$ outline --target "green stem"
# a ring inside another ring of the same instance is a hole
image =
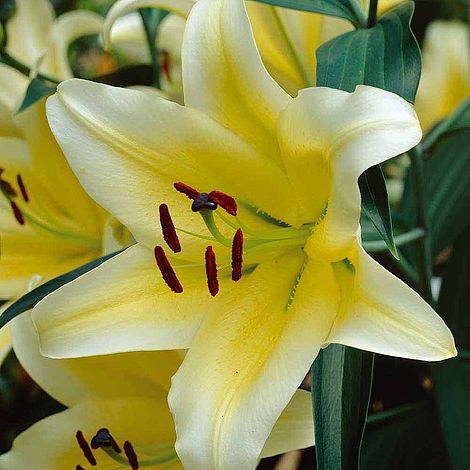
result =
[[[368,16],[367,25],[368,28],[374,27],[377,21],[377,18],[378,0],[370,0],[369,12]]]
[[[157,48],[155,43],[156,37],[156,32],[150,28],[150,22],[146,21],[144,9],[140,9],[139,12],[141,16],[144,28],[149,51],[151,60],[153,75],[153,84],[156,88],[160,89],[160,64],[158,58]]]
[[[422,228],[417,228],[405,233],[394,236],[396,247],[401,246],[416,240],[423,237],[426,234]],[[386,243],[382,240],[372,240],[370,241],[364,241],[363,244],[364,248],[369,252],[379,252],[388,250]]]
[[[353,23],[357,30],[358,29],[362,28],[366,28],[367,24],[367,19],[361,4],[360,4],[358,0],[350,0],[350,5],[357,20],[357,22]]]
[[[417,240],[419,263],[418,271],[419,277],[418,287],[421,294],[425,300],[432,304],[433,300],[431,287],[432,271],[433,262],[431,240],[429,232],[428,222],[427,199],[425,183],[425,174],[423,153],[422,148],[418,146],[408,152],[410,157],[411,165],[411,175],[413,179],[413,186],[415,193],[416,205],[417,227],[422,229],[425,235]]]
[[[15,69],[24,75],[29,77],[31,73],[31,68],[27,66],[9,54],[5,51],[0,52],[0,62],[5,64]],[[55,84],[58,85],[61,81],[48,75],[40,73],[37,73],[37,77]]]
[[[454,125],[470,110],[470,95],[448,118],[442,121],[431,130],[427,135],[423,141],[421,145],[423,152],[427,152],[437,141],[438,139]]]

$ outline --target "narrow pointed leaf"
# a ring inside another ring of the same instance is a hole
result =
[[[345,19],[349,21],[357,27],[364,27],[367,21],[367,20],[358,0],[256,0],[261,3],[288,8],[333,16]]]
[[[359,464],[359,457],[361,442],[365,424],[370,396],[374,355],[370,353],[340,345],[330,345],[320,353],[312,367],[312,391],[315,425],[315,436],[318,470],[324,470],[331,469],[356,470]]]
[[[43,80],[38,78],[33,78],[29,84],[27,89],[23,100],[17,112],[20,113],[40,100],[44,97],[48,96],[52,94],[56,91],[56,87],[48,84]]]

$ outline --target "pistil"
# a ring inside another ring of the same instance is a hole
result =
[[[93,449],[104,448],[111,448],[117,453],[121,453],[121,449],[107,428],[100,428],[91,441],[91,446]]]

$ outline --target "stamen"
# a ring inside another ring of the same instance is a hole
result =
[[[174,183],[174,188],[178,191],[185,195],[189,198],[194,200],[199,195],[199,191],[181,182],[178,182]]]
[[[234,198],[222,192],[218,191],[211,191],[208,196],[211,200],[219,205],[228,213],[233,216],[237,216],[237,204]]]
[[[179,239],[173,222],[170,215],[168,207],[166,204],[160,204],[159,209],[160,221],[162,229],[163,237],[165,241],[174,253],[181,252],[181,247]]]
[[[17,176],[17,182],[21,192],[23,198],[25,202],[29,202],[29,197],[27,193],[26,189],[21,176],[19,173]]]
[[[84,467],[80,466],[82,465],[77,464],[76,466],[76,470],[85,470]]]
[[[17,195],[17,193],[10,183],[4,180],[0,179],[0,188],[4,194],[8,197],[16,197]]]
[[[237,281],[241,279],[242,275],[243,248],[243,233],[241,229],[238,229],[235,234],[232,245],[232,280]]]
[[[138,470],[139,468],[138,459],[133,447],[129,441],[125,441],[124,446],[124,450],[127,458],[132,469],[133,470]]]
[[[25,221],[23,215],[21,211],[14,201],[10,201],[10,204],[15,218],[20,225],[24,225],[25,223]]]
[[[212,201],[207,193],[199,193],[196,198],[195,198],[191,207],[192,211],[194,212],[198,212],[204,209],[210,210],[214,211],[218,207],[216,202]]]
[[[121,449],[115,440],[112,436],[107,428],[102,428],[98,430],[96,435],[92,438],[91,443],[91,447],[94,449],[101,448],[110,447],[117,453],[121,453]]]
[[[209,291],[212,296],[214,296],[218,293],[219,289],[219,285],[217,277],[217,268],[215,254],[211,246],[207,246],[205,254],[205,259],[207,280]]]
[[[95,466],[97,462],[88,443],[84,437],[83,433],[80,430],[76,432],[76,439],[85,457],[92,466]]]
[[[163,278],[166,283],[171,290],[176,293],[183,293],[183,288],[177,277],[175,272],[172,267],[162,247],[157,245],[154,249],[154,254],[156,262],[159,268]]]

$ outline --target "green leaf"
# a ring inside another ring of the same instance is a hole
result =
[[[38,78],[33,78],[29,84],[27,89],[23,100],[17,112],[20,113],[40,100],[44,97],[53,94],[56,90],[56,86],[49,85],[44,81]]]
[[[367,19],[358,0],[257,0],[258,2],[267,4],[277,6],[304,11],[323,14],[342,18],[347,20],[357,27],[366,27]]]
[[[16,10],[16,1],[14,0],[1,0],[0,3],[0,22],[1,24],[5,24],[14,14]]]
[[[358,468],[360,448],[370,396],[374,355],[370,353],[340,345],[329,345],[326,349],[322,350],[312,366],[312,394],[315,423],[315,435],[317,459],[318,470],[328,470],[333,469],[352,470]]]
[[[421,56],[418,44],[411,29],[410,25],[414,10],[414,2],[405,2],[384,15],[374,27],[350,32],[333,39],[317,49],[317,85],[330,87],[352,92],[359,83],[381,88],[398,94],[409,101],[414,101],[421,72]],[[377,166],[367,170],[359,181],[362,199],[362,209],[374,224],[393,255],[398,258],[394,240],[387,191],[381,169]]]
[[[168,15],[167,11],[161,9],[151,8],[143,8],[139,10],[143,23],[152,64],[153,72],[154,84],[158,89],[160,86],[160,66],[158,57],[156,41],[158,28],[163,19]]]
[[[373,414],[368,417],[361,452],[360,470],[405,470],[428,469],[450,470],[445,446],[437,417],[432,403],[420,402],[401,406],[393,409]]]
[[[361,193],[362,205],[362,211],[371,221],[385,242],[388,248],[394,257],[399,259],[398,254],[393,235],[392,221],[385,179],[380,166],[376,165],[364,173],[359,179],[359,185]]]
[[[457,358],[439,363],[433,367],[440,420],[452,465],[454,470],[466,469],[470,468],[470,454],[468,450],[470,439],[470,362],[467,357],[470,349],[470,317],[468,308],[470,304],[470,247],[469,243],[470,231],[470,226],[461,236],[454,246],[452,255],[446,266],[438,304],[439,312],[453,333],[460,354]]]
[[[7,323],[22,313],[32,308],[47,295],[53,292],[62,286],[70,282],[89,271],[99,266],[106,261],[120,253],[122,250],[109,254],[99,258],[46,282],[23,296],[7,308],[0,316],[0,328],[4,327]]]
[[[405,2],[383,15],[374,27],[349,32],[331,40],[317,50],[317,86],[327,86],[353,92],[357,84],[363,84],[378,87],[395,93],[414,103],[421,72],[421,56],[419,47],[410,25],[414,10],[414,2]]]

